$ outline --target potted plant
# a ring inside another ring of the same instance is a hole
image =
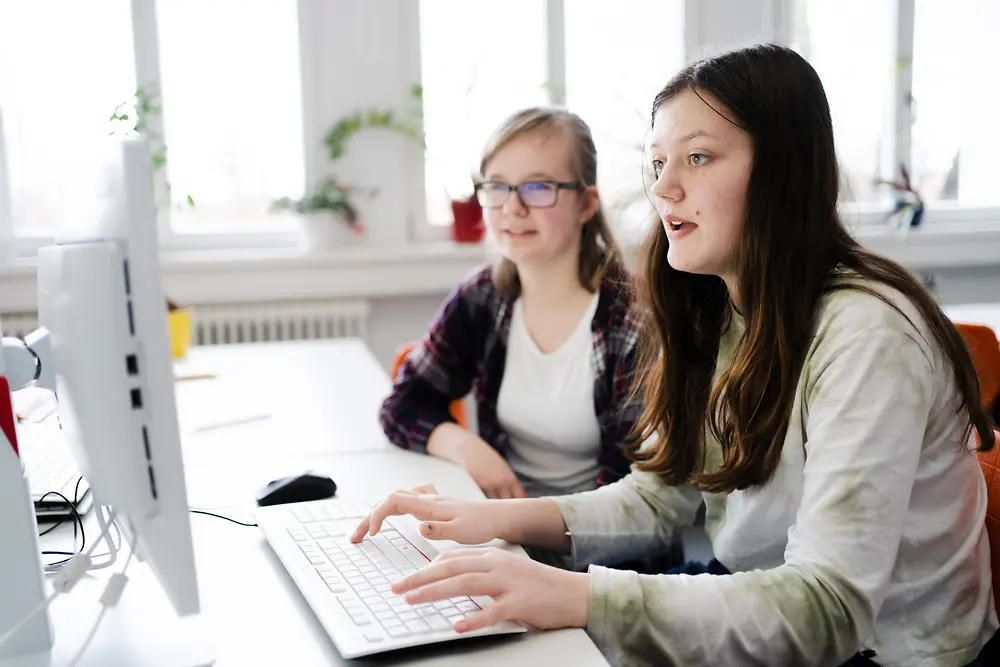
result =
[[[332,174],[310,188],[300,199],[285,197],[273,202],[272,210],[293,211],[301,215],[302,245],[305,250],[312,251],[353,242],[365,237],[365,230],[354,196],[374,196],[378,189],[349,185]],[[368,108],[357,110],[336,120],[323,137],[329,161],[335,163],[346,154],[348,141],[356,134],[365,129],[381,129],[391,131],[424,143],[418,108],[403,111]],[[417,84],[411,88],[411,97],[419,102],[422,97],[422,88]]]
[[[360,219],[357,208],[351,198],[355,194],[372,196],[378,192],[373,188],[362,188],[345,183],[334,177],[328,177],[312,188],[300,199],[286,197],[276,200],[273,204],[273,209],[293,211],[301,215],[302,246],[305,251],[313,251],[348,243],[363,237],[365,229]]]
[[[477,243],[481,242],[485,232],[485,227],[483,219],[483,210],[478,200],[475,188],[475,182],[473,179],[473,190],[471,195],[461,198],[449,197],[453,216],[452,239],[458,243]]]

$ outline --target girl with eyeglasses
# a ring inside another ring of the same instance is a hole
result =
[[[717,559],[703,573],[646,575],[591,565],[586,573],[561,570],[494,549],[455,550],[392,587],[412,604],[481,593],[496,603],[457,621],[458,632],[512,618],[540,628],[583,627],[614,665],[1000,665],[986,524],[987,490],[975,451],[995,446],[990,422],[982,407],[976,374],[962,338],[920,282],[902,267],[863,248],[848,234],[838,212],[838,171],[829,107],[820,79],[803,57],[781,46],[755,46],[704,60],[680,72],[654,99],[651,118],[652,193],[659,218],[644,247],[643,303],[649,317],[640,365],[646,405],[629,448],[634,471],[619,482],[590,492],[555,498],[465,501],[403,491],[388,497],[359,527],[352,540],[376,533],[387,515],[409,513],[423,521],[424,536],[476,544],[496,538],[559,552],[578,564],[647,556],[664,547],[705,501],[706,527]]]
[[[558,109],[532,108],[513,114],[493,134],[483,152],[476,192],[488,231],[502,255],[497,264],[475,271],[449,294],[421,342],[408,356],[381,411],[381,423],[389,439],[397,446],[451,460],[467,470],[489,498],[503,499],[582,492],[618,479],[630,469],[621,447],[641,411],[641,403],[630,397],[638,338],[628,276],[603,211],[596,183],[597,155],[589,127],[576,115]],[[449,415],[449,404],[472,390],[477,403],[478,433],[459,427]]]

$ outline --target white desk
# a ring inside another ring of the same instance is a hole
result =
[[[392,387],[388,377],[364,343],[359,338],[333,341],[306,341],[199,347],[192,347],[187,359],[175,365],[177,376],[206,373],[217,375],[214,379],[180,382],[177,386],[178,413],[184,441],[193,437],[205,444],[199,450],[210,449],[216,443],[221,446],[236,445],[244,450],[268,447],[277,448],[283,453],[331,453],[380,449],[388,445],[377,420],[382,401]],[[253,416],[268,416],[264,420],[213,430],[201,430],[208,426]]]
[[[79,667],[170,667],[198,664],[199,643],[185,646],[186,641],[202,633],[218,667],[250,667],[258,665],[461,665],[608,665],[583,630],[569,630],[481,640],[465,640],[348,662],[341,658],[259,531],[205,516],[191,515],[203,613],[191,628],[177,620],[146,566],[134,563],[129,571],[130,580],[118,608],[107,613]],[[338,496],[375,499],[399,488],[433,481],[444,494],[481,498],[480,490],[464,471],[447,462],[398,450],[380,441],[366,450],[320,452],[315,440],[301,448],[283,438],[280,448],[253,433],[260,425],[245,425],[192,436],[189,422],[205,411],[182,412],[181,416],[190,504],[248,521],[254,490],[273,477],[310,468],[329,474],[338,484]],[[304,418],[331,430],[327,442],[337,443],[368,427],[347,426],[336,396],[355,394],[345,400],[349,409],[375,405],[381,397],[360,394],[389,384],[379,367],[350,357],[369,354],[353,342],[303,343],[247,346],[248,350],[199,350],[185,366],[193,369],[194,362],[216,368],[221,382],[230,372],[250,374],[243,359],[252,352],[254,359],[257,386],[275,386],[263,372],[300,378],[295,391],[329,400],[328,415]],[[98,610],[97,601],[107,574],[84,578],[68,596],[56,600],[51,611],[57,635],[51,667],[65,666],[86,636]],[[66,548],[73,534],[66,526],[43,538],[43,549]],[[302,416],[276,409],[268,434],[280,433],[286,421],[294,419],[293,430],[302,425]],[[334,360],[351,369],[351,375],[318,366],[317,359]],[[39,667],[39,663],[0,660],[0,667]],[[289,369],[287,363],[311,359],[309,367]],[[179,396],[198,382],[178,384]],[[88,536],[98,534],[91,516]],[[233,455],[242,449],[253,456]],[[203,388],[218,380],[205,380]]]

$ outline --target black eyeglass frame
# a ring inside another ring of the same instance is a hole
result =
[[[474,188],[477,199],[483,208],[498,209],[503,207],[509,199],[511,192],[516,191],[520,203],[526,208],[551,208],[557,204],[559,190],[574,190],[579,191],[585,188],[580,183],[549,180],[536,180],[514,185],[490,181],[477,182]],[[555,195],[551,204],[540,206],[526,204],[521,188],[540,184],[555,186]],[[482,200],[481,191],[484,186],[496,187],[498,191],[507,191],[503,201],[496,205],[487,206]]]

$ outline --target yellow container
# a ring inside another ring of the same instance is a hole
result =
[[[179,309],[168,312],[168,324],[172,355],[176,359],[183,359],[186,355],[191,342],[191,310],[184,308]]]

